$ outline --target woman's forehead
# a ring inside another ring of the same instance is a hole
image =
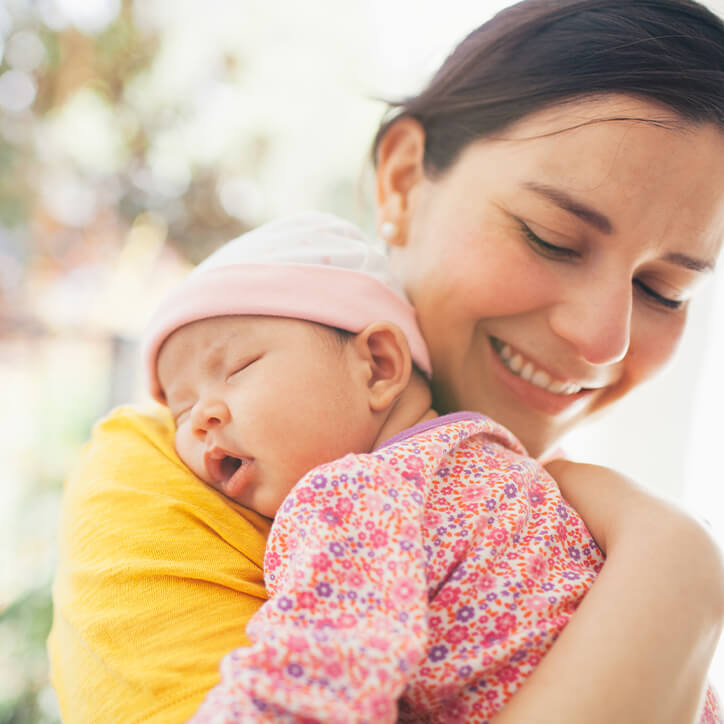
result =
[[[675,111],[662,104],[647,99],[637,98],[626,94],[606,93],[563,100],[542,108],[519,119],[499,135],[503,137],[522,139],[528,137],[539,137],[545,135],[556,135],[579,127],[606,121],[624,120],[645,122],[673,130],[686,128],[691,124]]]
[[[710,124],[698,125],[687,123],[671,112],[650,103],[624,97],[608,97],[585,101],[577,101],[531,115],[511,128],[501,137],[481,139],[463,152],[458,162],[459,184],[468,188],[467,195],[487,187],[494,195],[519,194],[535,196],[572,213],[602,232],[641,230],[652,236],[680,239],[684,244],[695,238],[705,253],[715,256],[724,234],[724,130]]]

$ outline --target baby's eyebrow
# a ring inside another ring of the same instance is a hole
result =
[[[217,373],[224,363],[229,351],[226,342],[221,342],[213,344],[208,348],[203,356],[202,367],[204,371],[213,374]]]

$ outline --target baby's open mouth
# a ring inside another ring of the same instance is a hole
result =
[[[231,456],[226,456],[221,460],[220,471],[223,479],[230,479],[236,471],[242,466],[243,462],[241,459]]]
[[[208,475],[215,484],[224,483],[231,479],[240,468],[244,465],[245,459],[230,454],[226,451],[219,448],[214,448],[206,452],[204,458],[204,462]]]

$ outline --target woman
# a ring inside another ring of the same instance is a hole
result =
[[[687,302],[698,280],[714,265],[724,232],[724,26],[713,14],[686,0],[528,0],[501,13],[462,41],[425,90],[396,108],[376,137],[378,220],[415,307],[432,356],[436,408],[481,410],[510,428],[534,455],[542,455],[566,430],[626,394],[668,360],[684,327]],[[220,657],[243,642],[243,625],[263,601],[261,566],[268,521],[229,503],[191,477],[174,454],[171,421],[156,409],[146,413],[126,407],[100,424],[66,493],[54,626],[50,642],[54,682],[66,721],[176,722],[190,716],[216,680]],[[695,721],[708,665],[722,625],[724,586],[721,556],[704,531],[692,520],[632,487],[614,491],[566,486],[566,465],[557,461],[554,474],[585,521],[603,513],[608,525],[598,533],[609,560],[578,612],[534,674],[496,718],[496,722]]]

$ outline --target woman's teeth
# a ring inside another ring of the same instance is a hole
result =
[[[573,383],[553,380],[549,374],[543,370],[537,369],[531,361],[527,360],[518,352],[514,352],[508,344],[495,340],[493,346],[506,366],[511,372],[540,388],[559,395],[571,395],[580,392],[582,387]]]

